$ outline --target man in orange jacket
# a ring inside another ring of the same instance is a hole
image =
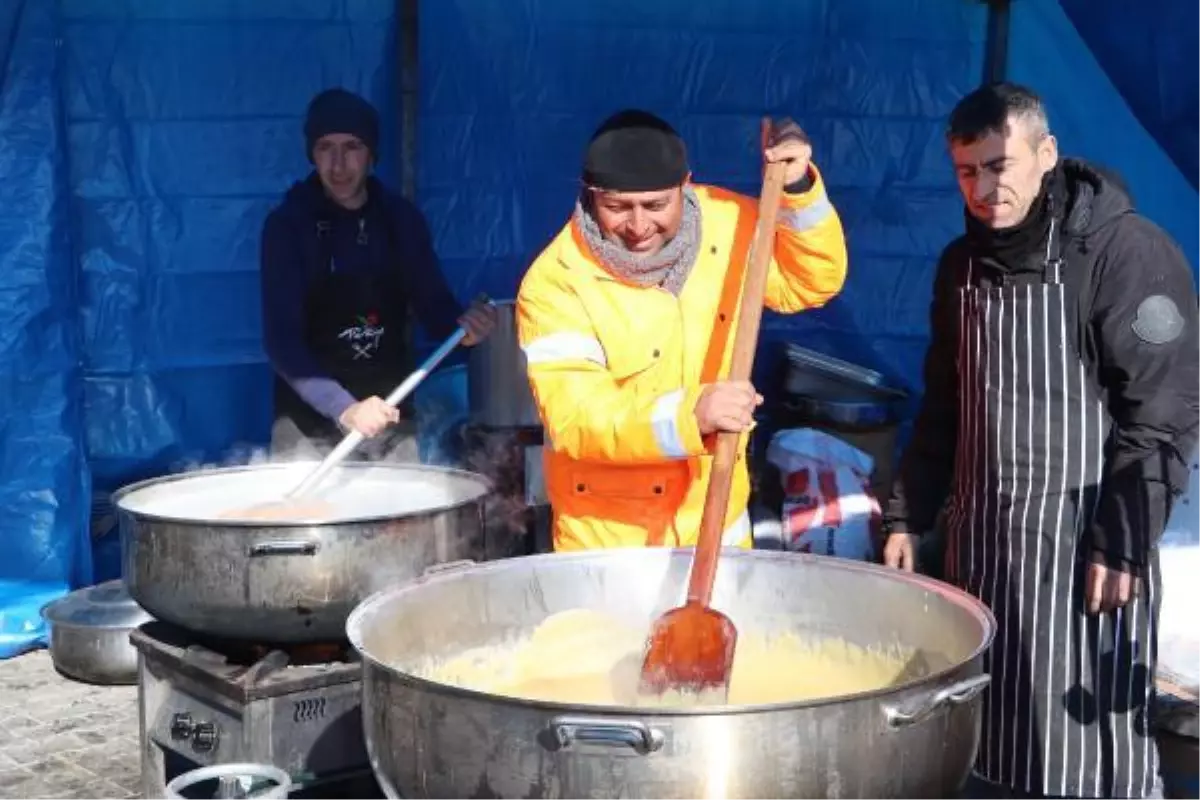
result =
[[[695,544],[710,473],[713,435],[720,431],[748,433],[761,398],[750,383],[727,381],[747,256],[757,221],[757,200],[723,189],[691,183],[684,142],[666,122],[644,111],[629,110],[614,115],[597,130],[586,151],[580,196],[573,217],[534,262],[522,281],[516,304],[519,338],[527,361],[532,390],[544,425],[546,486],[554,514],[553,538],[555,551],[634,546],[690,546]],[[848,259],[841,223],[827,196],[806,135],[793,121],[763,122],[763,159],[787,162],[786,179],[764,305],[777,312],[794,313],[821,306],[842,289]],[[727,546],[750,546],[745,438],[733,484],[723,540]]]

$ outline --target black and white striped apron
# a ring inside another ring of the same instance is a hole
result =
[[[947,579],[979,598],[995,613],[999,628],[986,667],[994,679],[984,699],[983,730],[975,771],[987,781],[1035,795],[1079,797],[1144,797],[1153,790],[1158,756],[1148,723],[1156,649],[1157,559],[1146,567],[1140,594],[1125,608],[1105,615],[1086,614],[1084,582],[1091,553],[1085,535],[1096,505],[1110,420],[1070,336],[1056,226],[1052,226],[1042,282],[1024,286],[989,285],[972,262],[959,291],[960,325],[958,363],[960,385],[955,480],[947,521]]]

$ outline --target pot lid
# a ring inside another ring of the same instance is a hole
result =
[[[807,373],[826,379],[831,379],[849,389],[876,397],[882,397],[892,399],[906,399],[908,393],[902,389],[891,385],[883,373],[790,343],[785,343],[785,353],[791,369],[801,373]]]
[[[116,579],[77,590],[47,605],[43,611],[43,617],[51,624],[65,624],[92,627],[115,628],[134,628],[154,618],[136,603],[128,593],[123,579]]]

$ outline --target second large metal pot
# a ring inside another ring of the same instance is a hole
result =
[[[281,497],[316,466],[315,462],[213,469],[163,477],[124,487],[112,497],[120,521],[125,579],[130,595],[156,618],[202,634],[267,642],[303,642],[343,640],[345,620],[357,602],[381,587],[419,576],[430,565],[466,558],[485,559],[483,504],[493,487],[485,477],[468,472],[415,465],[347,463],[335,469],[317,491],[338,513],[318,522],[220,519],[221,512]]]
[[[418,678],[425,663],[530,631],[555,612],[582,606],[648,621],[681,601],[691,558],[690,550],[632,549],[529,557],[457,569],[450,567],[408,585],[386,589],[361,603],[348,620],[348,636],[363,658],[363,716],[369,756],[379,783],[391,797],[565,797],[720,798],[952,797],[964,786],[979,743],[979,696],[990,680],[982,671],[982,657],[994,636],[995,619],[977,600],[942,583],[874,565],[798,554],[730,550],[722,556],[713,603],[730,616],[742,632],[792,630],[835,636],[862,646],[901,644],[913,654],[897,684],[854,695],[783,704],[662,710],[585,706],[515,699]]]

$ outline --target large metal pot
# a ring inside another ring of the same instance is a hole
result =
[[[281,643],[343,640],[345,620],[357,602],[381,587],[418,576],[431,565],[466,558],[485,559],[483,506],[493,486],[485,477],[463,471],[415,465],[347,463],[335,469],[316,492],[339,512],[318,522],[218,518],[222,512],[281,497],[317,464],[299,463],[210,469],[158,478],[127,486],[112,495],[120,520],[125,581],[134,600],[159,619],[207,635]]]
[[[834,635],[861,646],[901,643],[915,652],[897,685],[855,695],[787,704],[659,710],[571,705],[515,699],[446,685],[416,677],[423,663],[529,631],[550,614],[581,606],[649,619],[681,602],[692,551],[631,549],[536,556],[456,569],[449,566],[407,585],[388,588],[364,601],[348,618],[348,637],[363,658],[363,715],[369,758],[380,785],[390,797],[646,797],[951,797],[964,785],[979,743],[979,695],[988,682],[981,661],[994,636],[995,619],[977,600],[943,583],[861,562],[777,552],[726,551],[718,571],[714,605],[729,614],[742,632],[789,629]]]
[[[494,302],[498,312],[496,326],[487,340],[471,348],[468,364],[468,390],[470,418],[474,425],[493,428],[539,427],[541,423],[530,389],[525,356],[519,347],[514,300]]]

